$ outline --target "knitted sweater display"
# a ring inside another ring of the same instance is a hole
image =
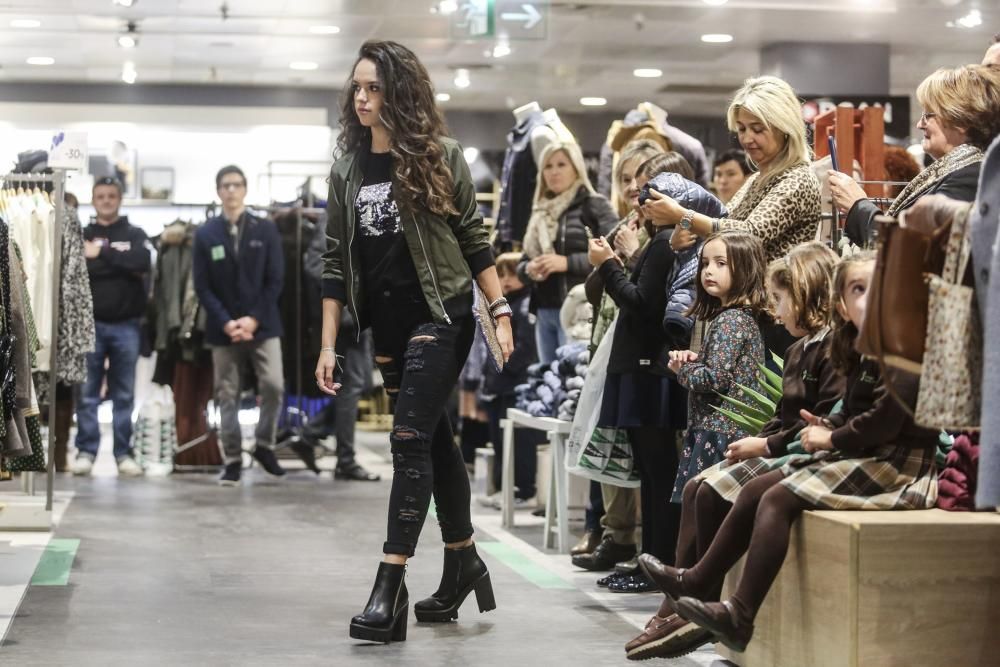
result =
[[[574,417],[590,358],[587,342],[574,342],[556,349],[556,361],[547,365],[538,363],[528,367],[528,381],[515,388],[517,399],[516,407],[536,417],[554,417],[569,421]]]

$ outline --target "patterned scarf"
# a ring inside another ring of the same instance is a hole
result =
[[[555,251],[554,240],[558,233],[559,221],[577,195],[580,187],[584,185],[583,180],[578,180],[562,193],[552,198],[535,203],[525,234],[523,242],[523,249],[529,258],[534,258],[544,254],[549,254]]]
[[[962,144],[952,150],[919,173],[904,189],[885,213],[891,217],[896,217],[900,211],[904,210],[910,206],[930,188],[952,173],[974,163],[980,162],[985,158],[982,150],[970,144]]]

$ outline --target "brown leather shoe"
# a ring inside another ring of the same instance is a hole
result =
[[[628,659],[638,661],[654,658],[675,658],[688,654],[712,639],[712,633],[676,614],[671,613],[666,616],[654,615],[646,625],[643,633],[626,644],[625,648]]]
[[[583,555],[592,553],[600,543],[602,538],[602,530],[593,530],[586,532],[580,540],[570,551],[571,556]]]
[[[683,587],[682,575],[685,570],[664,564],[655,557],[647,553],[643,553],[637,558],[640,568],[668,598],[668,602],[675,602],[680,596],[692,593]],[[676,611],[676,607],[672,608]]]
[[[753,635],[754,627],[752,623],[743,621],[735,611],[730,601],[706,603],[691,597],[681,597],[677,602],[676,606],[678,613],[689,619],[706,630],[710,631],[719,641],[732,650],[743,653]]]

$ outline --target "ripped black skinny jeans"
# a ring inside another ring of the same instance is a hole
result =
[[[469,315],[450,324],[424,323],[413,327],[399,326],[399,340],[389,345],[380,341],[376,331],[376,361],[394,408],[393,428],[390,439],[394,473],[389,502],[387,539],[382,553],[412,557],[433,496],[443,541],[447,543],[463,542],[473,535],[470,511],[471,490],[467,471],[460,448],[455,440],[446,407],[469,352],[475,331],[473,317]]]

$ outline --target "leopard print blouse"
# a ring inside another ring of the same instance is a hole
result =
[[[729,217],[720,219],[719,229],[745,231],[758,237],[763,243],[768,262],[782,258],[795,246],[815,239],[821,217],[820,183],[808,164],[804,163],[787,170],[762,187],[755,187],[760,173],[753,174],[728,203]]]

